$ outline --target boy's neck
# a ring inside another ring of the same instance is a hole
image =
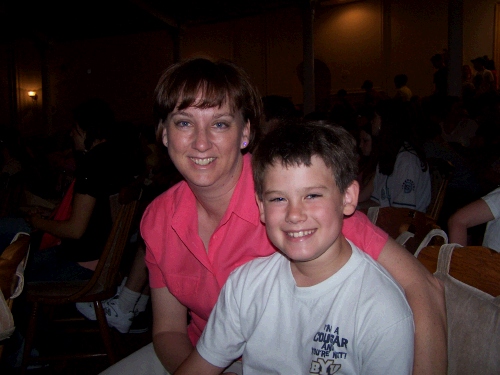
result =
[[[333,249],[317,259],[305,262],[297,262],[291,261],[290,263],[292,274],[298,287],[307,287],[316,285],[327,279],[333,275],[343,267],[351,257],[352,251],[351,246],[344,236],[340,235],[337,241],[337,246]]]

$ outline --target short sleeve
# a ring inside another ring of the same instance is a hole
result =
[[[240,321],[240,309],[238,301],[239,292],[234,289],[232,278],[238,277],[232,272],[222,289],[217,302],[210,315],[210,317],[201,337],[196,346],[197,350],[202,357],[213,365],[219,367],[226,367],[243,354],[246,342],[243,336]]]
[[[482,198],[486,203],[490,209],[495,219],[496,219],[500,218],[500,188],[497,188]]]
[[[359,248],[376,260],[380,254],[388,239],[388,234],[378,227],[371,223],[367,216],[362,213],[363,212],[356,211],[352,216],[344,220],[342,231],[345,237],[354,243]]]

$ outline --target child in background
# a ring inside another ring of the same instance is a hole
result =
[[[280,251],[270,256],[250,261],[232,272],[222,290],[196,348],[174,374],[218,374],[235,359],[242,356],[244,375],[277,373],[284,374],[412,374],[414,327],[412,313],[401,288],[384,269],[344,237],[341,232],[344,215],[351,215],[356,209],[359,187],[355,180],[357,167],[355,139],[343,128],[314,121],[277,127],[258,144],[252,160],[257,202],[269,238]]]

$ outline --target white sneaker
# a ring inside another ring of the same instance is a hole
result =
[[[127,333],[129,330],[135,315],[133,311],[125,312],[121,310],[119,305],[118,296],[114,297],[114,298],[103,303],[103,306],[108,324],[110,327],[114,327],[121,333]]]
[[[79,303],[75,303],[77,310],[84,316],[88,319],[93,321],[97,320],[96,316],[93,302],[77,302]],[[104,307],[106,303],[118,297],[127,279],[127,277],[125,277],[122,282],[117,288],[117,293],[111,298],[107,300],[102,301],[103,307]]]
[[[119,296],[117,293],[113,298],[103,301],[102,304],[109,327],[114,327],[121,333],[127,333],[129,330],[133,319],[135,315],[134,311],[124,312],[119,308],[119,302],[118,300]],[[80,313],[88,319],[92,320],[96,320],[96,317],[94,308],[93,303],[77,303],[76,307]]]

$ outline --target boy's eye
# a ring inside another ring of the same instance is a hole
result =
[[[269,201],[272,202],[281,202],[285,201],[285,198],[280,197],[276,197],[274,198],[270,198]]]
[[[310,194],[306,196],[306,199],[313,199],[318,198],[322,196],[321,194]]]

